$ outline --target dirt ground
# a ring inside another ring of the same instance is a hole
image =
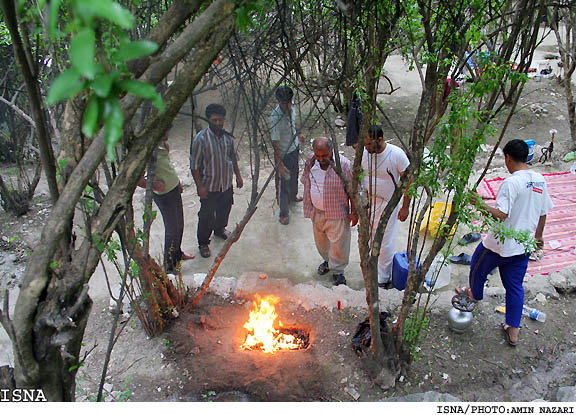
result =
[[[446,319],[453,286],[467,281],[468,266],[452,265],[451,284],[432,297],[434,303],[424,335],[417,347],[412,365],[392,390],[384,391],[367,376],[361,359],[352,351],[351,340],[358,324],[366,317],[366,304],[348,303],[339,311],[336,306],[310,306],[293,297],[285,298],[277,307],[282,322],[310,331],[310,346],[305,350],[283,352],[272,355],[239,349],[245,335],[242,325],[246,322],[251,303],[247,297],[207,295],[196,309],[180,314],[161,336],[149,340],[136,319],[123,320],[124,330],[113,352],[106,388],[108,401],[376,401],[428,391],[450,394],[462,401],[530,401],[536,399],[555,400],[558,386],[576,386],[576,323],[572,317],[575,311],[574,296],[547,292],[547,303],[536,305],[550,316],[545,323],[523,320],[520,346],[512,349],[505,344],[499,325],[504,318],[493,309],[505,301],[498,275],[490,278],[491,292],[478,306],[471,329],[462,334],[450,332]],[[315,249],[310,222],[303,218],[301,205],[294,206],[289,227],[279,225],[273,187],[269,188],[239,241],[233,247],[215,275],[237,279],[246,272],[264,272],[272,279],[285,279],[293,285],[334,291],[329,277],[319,277],[315,271],[321,260]],[[557,129],[555,153],[551,163],[533,165],[541,173],[567,171],[571,166],[559,160],[570,148],[566,107],[562,90],[553,78],[529,81],[505,138],[533,138],[539,146],[549,141],[549,129]],[[31,213],[17,219],[0,210],[0,289],[7,288],[14,304],[27,256],[38,241],[41,225],[51,211],[45,184],[40,184]],[[212,241],[213,258],[203,259],[198,255],[195,235],[199,203],[188,169],[190,118],[182,116],[176,120],[171,136],[171,155],[185,188],[183,195],[186,225],[183,250],[197,255],[196,259],[184,263],[182,273],[186,284],[192,284],[197,273],[206,273],[222,241]],[[90,400],[94,397],[108,340],[112,316],[108,311],[108,291],[102,270],[98,269],[91,281],[90,295],[95,301],[84,341],[88,356],[78,375],[78,400]],[[389,76],[402,87],[393,96],[382,95],[400,133],[405,135],[412,122],[419,97],[419,81],[406,69],[399,56],[393,56],[388,65]],[[230,220],[230,228],[243,216],[250,194],[250,173],[245,136],[238,138],[245,188],[235,190],[235,201]],[[354,229],[350,263],[345,272],[351,294],[363,297],[356,234]],[[397,312],[402,292],[381,290],[381,308],[394,316]],[[153,256],[160,256],[163,242],[162,221],[153,223],[151,242]],[[0,365],[13,363],[11,348],[4,332],[0,332]],[[487,177],[505,176],[502,158],[496,157]],[[407,225],[402,224],[397,250],[405,250]],[[535,58],[542,62],[546,53],[555,52],[555,48],[545,43]],[[525,302],[533,302],[538,290],[528,290]],[[323,133],[311,125],[307,135],[311,138]],[[138,190],[133,201],[139,207],[144,191]],[[268,164],[263,170],[261,185],[272,168]],[[457,251],[471,254],[476,243]],[[487,155],[478,157],[478,173]],[[344,142],[344,130],[338,130],[338,141]],[[351,149],[340,147],[344,154],[352,158]],[[456,237],[469,232],[462,226]],[[390,129],[384,125],[386,134],[392,135]],[[310,149],[303,149],[302,160]]]

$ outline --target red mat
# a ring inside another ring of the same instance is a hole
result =
[[[543,174],[546,180],[549,193],[555,207],[548,213],[546,225],[544,232],[544,255],[540,261],[529,261],[528,271],[529,275],[544,275],[561,270],[576,263],[576,175],[566,172],[561,173]],[[494,199],[504,178],[499,177],[494,179],[484,180],[478,191],[483,198]],[[550,243],[559,242],[560,246],[554,249]]]

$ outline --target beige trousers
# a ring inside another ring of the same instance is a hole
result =
[[[351,234],[350,226],[348,218],[335,220],[326,220],[324,211],[319,210],[314,208],[312,218],[314,238],[318,252],[327,263],[331,271],[338,274],[343,272],[349,261]]]

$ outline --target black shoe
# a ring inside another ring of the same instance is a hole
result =
[[[470,265],[471,263],[471,256],[467,254],[463,253],[460,254],[456,256],[453,256],[449,257],[450,262],[455,264]]]
[[[209,246],[207,245],[200,245],[199,248],[200,255],[204,258],[207,258],[211,256],[211,252]]]
[[[328,266],[328,262],[326,261],[319,265],[319,266],[317,271],[319,275],[323,275],[327,274],[330,270]]]
[[[462,237],[458,243],[460,245],[467,245],[471,243],[475,242],[481,239],[481,234],[477,233],[468,233]]]
[[[334,281],[334,285],[338,286],[339,285],[346,285],[346,280],[343,274],[333,274]]]
[[[382,283],[378,283],[378,287],[381,288],[388,290],[391,289],[395,288],[392,281],[387,281],[389,282]]]
[[[214,235],[224,240],[226,240],[230,237],[231,233],[231,232],[225,229],[222,230],[217,232],[218,231],[214,231]]]

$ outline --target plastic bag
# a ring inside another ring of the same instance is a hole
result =
[[[354,350],[358,355],[362,355],[369,349],[371,342],[371,332],[370,327],[369,318],[367,318],[359,324],[355,334],[352,339],[352,346]],[[386,319],[390,317],[390,314],[386,312],[380,312],[379,321],[380,319],[380,329],[381,337],[384,341],[387,331]]]

